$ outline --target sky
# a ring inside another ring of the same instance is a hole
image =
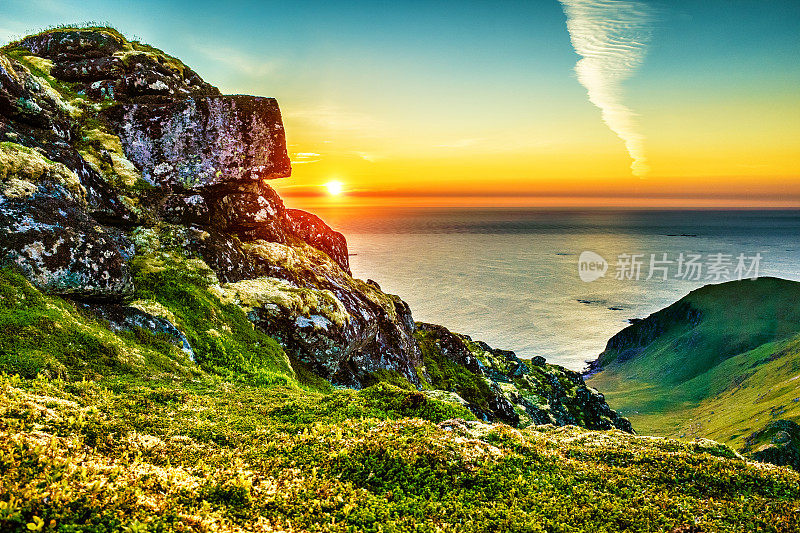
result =
[[[796,0],[704,0],[655,2],[644,0],[558,0],[463,2],[320,2],[113,0],[4,0],[0,6],[0,43],[57,24],[93,21],[114,26],[130,38],[144,41],[178,57],[224,92],[277,97],[282,110],[293,167],[292,177],[272,182],[290,206],[352,205],[736,207],[800,207],[800,3]],[[339,182],[343,193],[331,196],[329,182]]]

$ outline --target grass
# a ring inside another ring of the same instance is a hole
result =
[[[165,343],[147,332],[139,332],[128,335],[117,335],[105,324],[86,315],[70,302],[45,295],[36,289],[19,273],[4,267],[0,272],[0,365],[3,371],[30,378],[41,374],[55,378],[76,379],[97,377],[110,373],[136,373],[149,375],[170,374],[190,375],[194,372],[186,356],[175,346]]]
[[[318,393],[287,387],[254,387],[213,378],[153,380],[112,377],[93,382],[27,379],[0,375],[0,529],[7,531],[140,531],[500,531],[666,531],[677,525],[697,524],[705,531],[791,531],[800,505],[800,475],[788,469],[746,463],[724,446],[637,437],[618,432],[594,432],[573,428],[540,427],[517,431],[502,425],[486,426],[480,435],[441,429],[435,422],[467,413],[452,405],[425,399],[418,393],[383,384],[359,392],[347,390]]]
[[[200,366],[213,372],[231,377],[243,377],[260,385],[287,384],[295,378],[294,371],[288,358],[281,347],[274,339],[254,328],[241,308],[233,304],[224,304],[208,290],[210,284],[209,277],[214,275],[206,265],[184,260],[180,256],[162,254],[147,256],[139,256],[133,261],[134,278],[136,289],[134,297],[139,301],[154,302],[169,310],[178,327],[187,337],[196,354],[196,359]]]
[[[646,320],[655,322],[687,304],[700,312],[700,321],[677,320],[641,347],[639,353],[630,359],[619,361],[620,350],[608,350],[603,356],[606,365],[603,371],[587,380],[590,385],[602,391],[611,407],[630,419],[637,431],[648,434],[682,437],[709,437],[742,449],[746,437],[770,421],[780,418],[800,421],[800,381],[800,310],[796,303],[800,297],[800,283],[763,277],[756,281],[735,282],[704,287]],[[650,325],[640,323],[633,327],[646,328]]]

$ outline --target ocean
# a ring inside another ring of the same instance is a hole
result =
[[[800,281],[800,211],[653,211],[482,209],[374,209],[340,208],[315,211],[348,239],[354,276],[377,281],[384,291],[398,294],[410,304],[415,320],[437,323],[498,348],[509,349],[526,359],[540,354],[550,362],[580,371],[601,353],[608,339],[635,318],[642,318],[670,304],[699,286],[755,275],[780,277]],[[594,281],[583,281],[579,271],[579,260],[584,251],[583,271],[586,278],[599,276],[605,259],[608,271]]]

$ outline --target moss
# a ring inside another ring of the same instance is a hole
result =
[[[40,86],[40,90],[46,93],[59,107],[73,118],[85,118],[87,101],[80,95],[80,85],[58,80],[49,73],[53,63],[46,59],[33,55],[29,50],[8,45],[0,53],[0,62],[5,63],[6,70],[10,72],[17,72],[11,68],[7,58],[12,58],[20,64]]]
[[[297,287],[286,281],[276,278],[265,277],[224,284],[218,294],[223,302],[235,304],[243,308],[246,312],[270,304],[279,307],[281,315],[290,317],[320,315],[325,317],[341,328],[349,319],[349,314],[344,306],[331,291]]]
[[[405,390],[416,390],[415,386],[409,382],[407,378],[398,372],[392,370],[382,369],[368,374],[362,379],[362,383],[366,388],[379,383],[386,383]]]
[[[144,182],[140,173],[125,155],[119,137],[108,132],[109,128],[96,122],[91,128],[84,126],[81,131],[80,153],[82,157],[110,182],[120,187],[131,189],[138,187],[140,182]]]
[[[235,379],[239,378],[264,385],[294,383],[294,372],[285,353],[275,340],[255,329],[243,311],[236,305],[220,301],[208,288],[216,279],[209,267],[199,260],[188,260],[177,255],[163,254],[137,257],[132,261],[136,289],[135,300],[153,302],[170,313],[176,326],[185,334],[195,353],[195,360],[207,369]]]
[[[436,345],[435,336],[428,332],[417,330],[414,334],[419,344],[423,356],[423,360],[427,373],[430,378],[428,385],[432,388],[455,392],[465,400],[483,409],[488,409],[488,401],[495,396],[485,378],[472,372],[465,367],[452,361],[442,354]]]
[[[8,268],[0,269],[0,371],[19,374],[26,377],[34,377],[38,374],[71,379],[95,378],[102,375],[124,373],[156,375],[166,372],[184,374],[191,374],[191,364],[180,351],[170,343],[157,342],[154,338],[137,335],[119,335],[111,331],[104,323],[87,316],[68,301],[42,294],[20,274]]]
[[[0,142],[0,185],[3,195],[12,198],[17,198],[29,196],[37,190],[37,184],[43,181],[52,181],[63,186],[80,200],[85,200],[86,192],[77,175],[61,163],[54,162],[32,149],[13,142]]]
[[[585,530],[647,532],[692,525],[706,532],[794,531],[800,475],[788,469],[754,464],[721,454],[712,447],[628,435],[620,432],[594,432],[573,428],[513,429],[476,423],[448,423],[447,430],[434,423],[453,412],[424,409],[410,392],[383,384],[360,392],[345,390],[322,394],[280,387],[256,388],[212,379],[153,381],[114,378],[92,383],[0,376],[0,530],[27,532],[41,523],[57,531],[293,530],[298,531],[580,531]]]

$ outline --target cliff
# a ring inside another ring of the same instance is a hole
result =
[[[0,152],[2,166],[0,258],[49,295],[65,297],[119,332],[143,327],[161,335],[168,331],[201,368],[232,367],[246,369],[245,363],[225,362],[226,356],[215,348],[217,334],[228,344],[239,344],[227,310],[240,309],[261,335],[278,342],[269,359],[290,377],[295,363],[336,384],[359,388],[387,378],[421,390],[447,386],[447,393],[465,393],[466,381],[480,389],[480,398],[467,404],[485,420],[501,420],[517,426],[533,423],[578,424],[594,428],[631,427],[607,408],[601,395],[586,388],[580,378],[552,365],[531,367],[518,361],[514,378],[476,366],[458,369],[461,382],[432,379],[429,367],[443,356],[428,342],[425,358],[408,304],[350,275],[346,238],[313,214],[287,208],[267,181],[291,175],[280,109],[273,98],[222,94],[179,60],[153,47],[130,41],[109,28],[51,30],[8,45],[0,56]],[[37,369],[53,376],[81,377],[61,361]],[[494,353],[488,346],[478,352]]]

